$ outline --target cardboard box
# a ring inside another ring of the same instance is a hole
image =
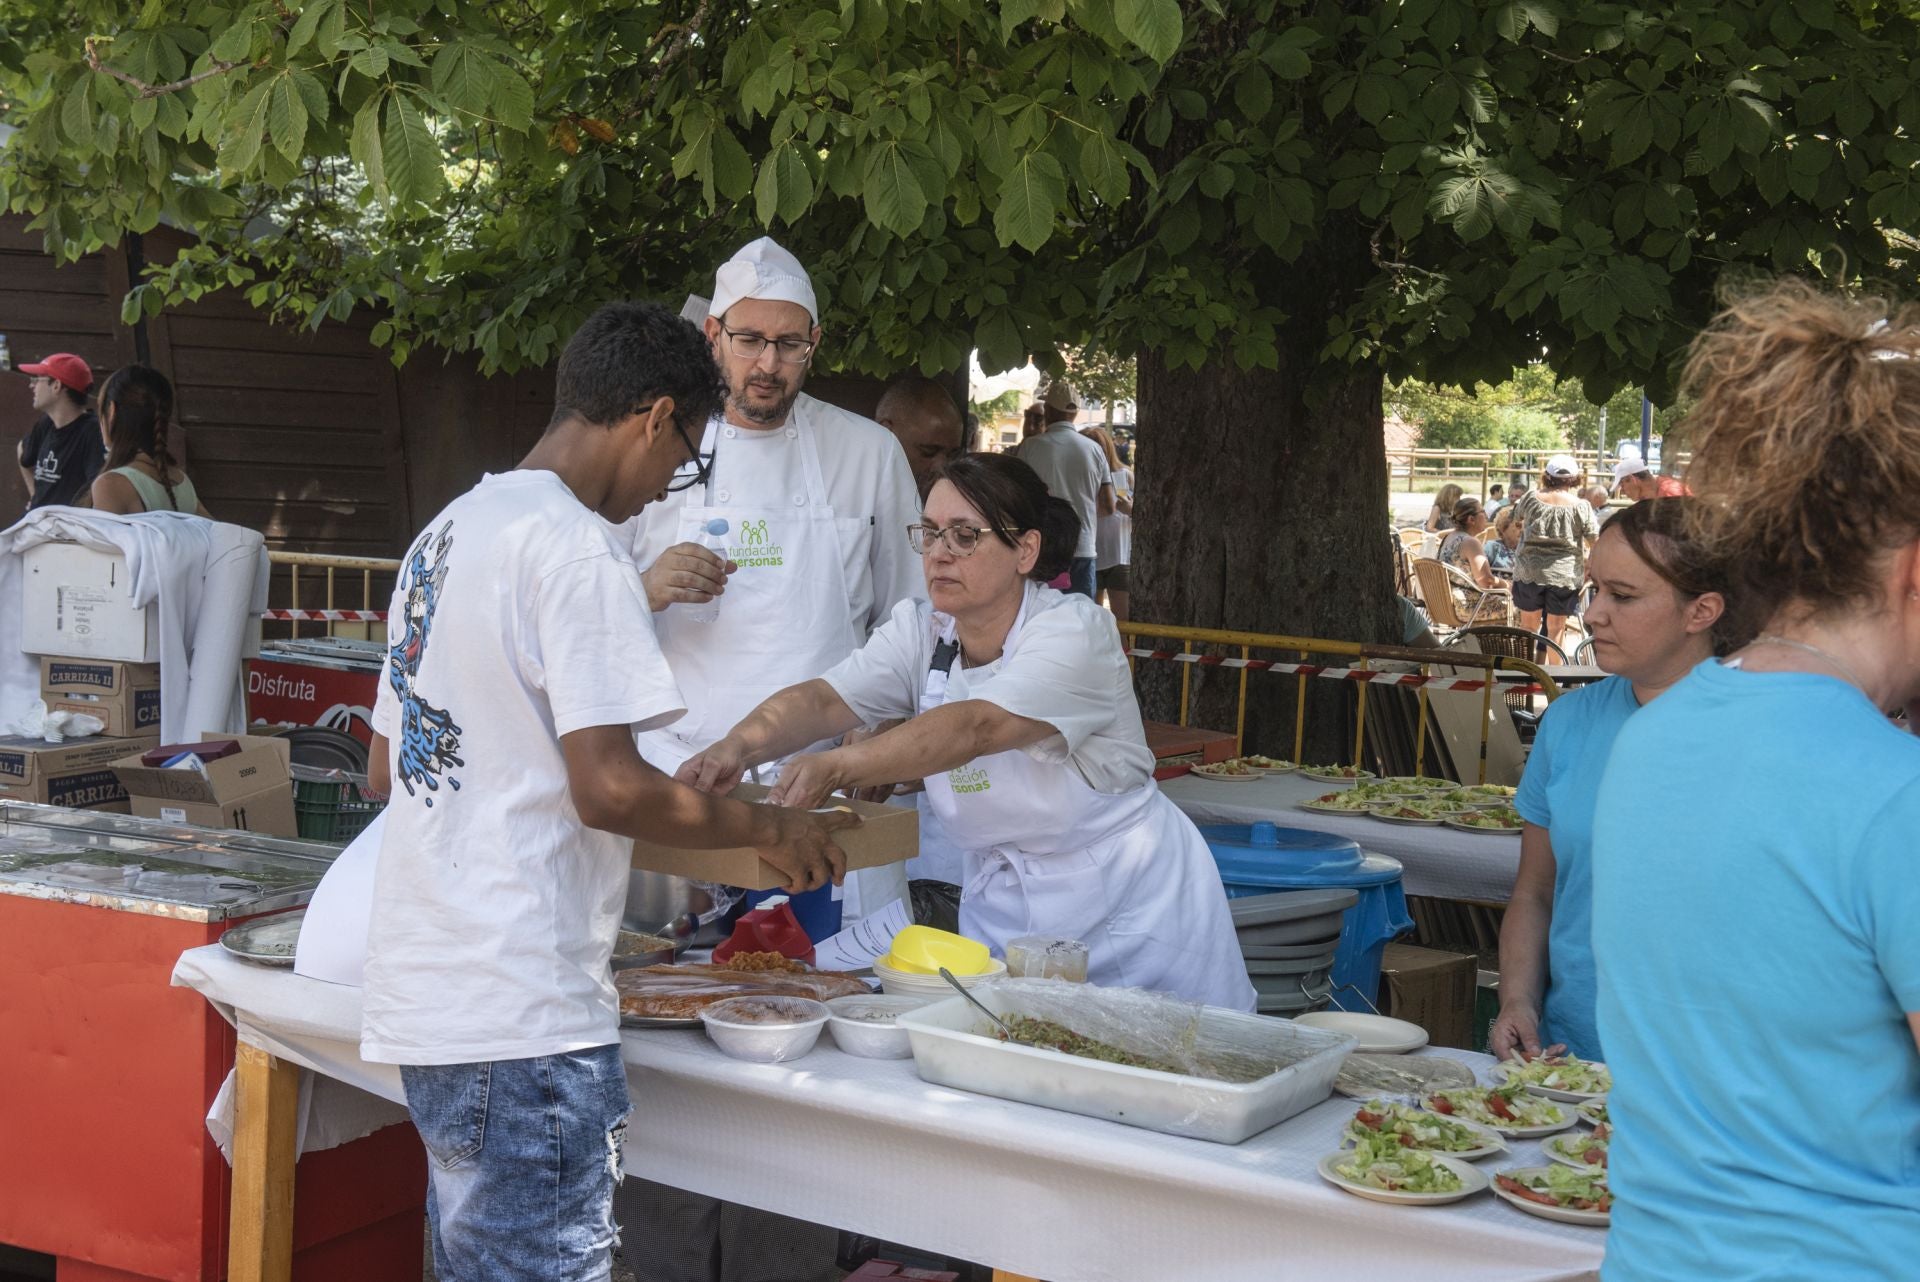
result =
[[[97,736],[52,744],[38,738],[0,737],[0,799],[41,803],[78,809],[98,809],[128,814],[129,798],[112,765],[131,750],[141,752],[158,745],[157,733],[128,739]]]
[[[1471,1044],[1478,972],[1475,957],[1391,942],[1385,946],[1379,1006],[1383,1013],[1426,1028],[1432,1045],[1475,1050]]]
[[[779,887],[785,879],[753,849],[698,850],[680,849],[638,840],[634,841],[631,865],[640,869],[752,889]],[[830,804],[850,806],[865,821],[859,826],[834,832],[833,839],[846,854],[848,871],[908,860],[918,854],[918,814],[916,809],[835,798]],[[761,802],[771,790],[766,786],[742,783],[730,794],[735,800]]]
[[[241,744],[241,752],[206,763],[204,776],[198,771],[144,766],[138,753],[120,757],[112,765],[127,793],[134,815],[205,827],[242,829],[266,835],[294,837],[298,834],[292,791],[289,744],[279,737],[207,733],[199,739],[231,739]]]
[[[150,733],[159,734],[161,719],[159,664],[134,664],[116,661],[43,657],[41,667],[41,697],[51,711],[68,710],[98,716],[106,722],[104,735],[121,738]]]
[[[145,663],[159,660],[158,611],[154,604],[136,608],[131,601],[131,579],[123,556],[57,541],[29,548],[23,553],[22,650],[32,654]]]

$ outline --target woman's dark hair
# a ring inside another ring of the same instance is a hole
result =
[[[1543,473],[1539,488],[1546,491],[1556,491],[1572,489],[1583,485],[1585,479],[1583,474],[1577,473],[1571,476],[1557,476]]]
[[[1724,563],[1714,557],[1692,532],[1698,500],[1684,497],[1640,501],[1609,519],[1603,532],[1619,532],[1636,556],[1681,596],[1688,599],[1719,592],[1728,604],[1714,628],[1715,653],[1724,655],[1748,642],[1756,630],[1737,607]]]
[[[171,506],[178,511],[170,475],[176,465],[167,448],[167,432],[173,415],[174,397],[172,385],[161,372],[141,364],[129,364],[113,372],[99,392],[99,418],[108,426],[109,446],[106,470],[130,466],[141,454],[151,458]]]
[[[1040,552],[1029,577],[1042,583],[1052,580],[1069,568],[1079,538],[1080,522],[1070,503],[1051,495],[1035,471],[1027,464],[1011,456],[991,453],[966,455],[947,461],[937,476],[953,485],[962,497],[979,512],[985,524],[1009,547],[1016,547],[1019,535],[1037,529],[1042,535]]]
[[[571,335],[560,357],[556,374],[555,406],[549,427],[575,417],[608,428],[655,399],[672,397],[676,422],[697,442],[706,424],[724,406],[725,386],[705,335],[692,324],[657,303],[617,302],[601,306]]]
[[[1464,530],[1468,520],[1472,517],[1484,513],[1479,499],[1474,497],[1463,497],[1454,506],[1450,515],[1456,527]]]

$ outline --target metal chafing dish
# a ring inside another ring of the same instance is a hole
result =
[[[331,846],[234,831],[213,830],[95,811],[73,810],[15,802],[0,802],[0,894],[65,902],[197,922],[216,922],[305,905],[338,851]]]

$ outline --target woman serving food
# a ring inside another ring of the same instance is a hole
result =
[[[1158,790],[1128,667],[1111,618],[1088,599],[1039,586],[1065,567],[1074,547],[1078,521],[1026,464],[1004,456],[975,454],[948,463],[908,536],[921,554],[930,602],[903,601],[862,648],[823,676],[776,693],[680,771],[679,778],[713,792],[731,788],[745,770],[864,725],[905,717],[904,723],[862,743],[789,759],[772,795],[782,805],[814,808],[835,792],[923,777],[930,806],[967,857],[959,923],[964,933],[997,948],[1026,933],[1070,936],[1089,944],[1091,981],[1165,991],[1214,1005],[1249,1011],[1255,1003],[1216,867],[1198,830]]]

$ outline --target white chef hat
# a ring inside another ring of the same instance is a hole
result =
[[[819,317],[815,294],[808,274],[797,258],[769,237],[762,237],[746,245],[717,270],[711,315],[723,316],[733,304],[744,299],[791,302],[804,307],[816,325]]]

